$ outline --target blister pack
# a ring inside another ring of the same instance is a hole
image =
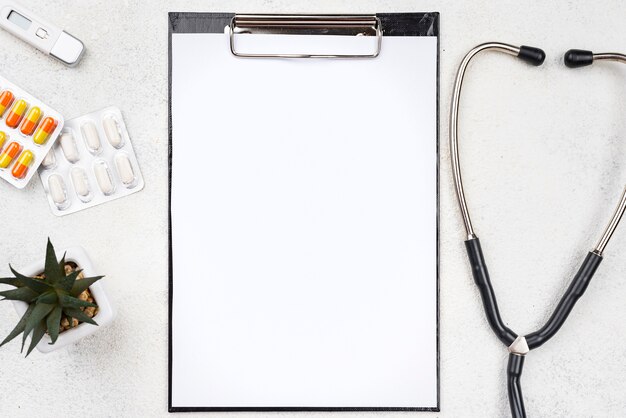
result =
[[[0,76],[0,177],[20,189],[24,188],[31,179],[54,143],[63,127],[64,121],[60,114],[36,98],[13,83]]]
[[[44,160],[39,173],[53,213],[58,216],[66,215],[138,192],[144,187],[144,181],[120,110],[115,107],[108,107],[99,111],[66,121],[59,139]]]

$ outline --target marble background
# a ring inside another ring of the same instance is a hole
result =
[[[73,346],[45,356],[37,352],[24,360],[16,341],[0,350],[0,417],[167,417],[167,11],[305,12],[318,13],[405,11],[441,11],[441,278],[441,413],[344,413],[340,416],[500,417],[508,415],[505,382],[506,351],[488,328],[464,252],[462,226],[452,189],[448,150],[448,109],[455,70],[464,54],[476,44],[492,40],[543,47],[549,55],[543,68],[528,67],[500,54],[484,55],[472,65],[466,82],[461,120],[461,148],[467,190],[476,230],[481,239],[505,321],[521,334],[537,329],[547,318],[575,271],[604,228],[626,178],[626,69],[610,63],[572,72],[562,65],[562,53],[571,48],[626,52],[626,7],[621,0],[591,1],[380,1],[283,0],[187,1],[60,0],[48,2],[23,2],[84,41],[88,52],[77,69],[67,68],[0,31],[0,73],[71,118],[114,104],[122,109],[147,184],[142,193],[62,218],[53,217],[37,178],[24,191],[0,182],[0,274],[8,273],[8,261],[19,267],[43,256],[48,235],[58,248],[83,245],[100,271],[107,274],[108,287],[119,312],[114,324]],[[528,416],[575,417],[621,417],[626,409],[626,228],[623,224],[611,242],[597,276],[557,337],[528,357],[522,380]],[[0,303],[0,335],[7,335],[18,318],[10,303]],[[296,413],[245,413],[241,417],[292,416]],[[324,413],[303,413],[298,415],[330,416]]]

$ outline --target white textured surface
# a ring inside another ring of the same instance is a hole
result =
[[[479,42],[497,40],[545,47],[548,57],[542,69],[527,67],[506,56],[484,56],[471,67],[467,80],[461,122],[462,152],[471,207],[506,322],[520,333],[528,333],[541,325],[604,226],[626,178],[626,101],[626,70],[609,64],[576,71],[568,70],[560,63],[563,52],[572,47],[626,52],[626,6],[619,0],[601,2],[525,2],[355,1],[350,4],[327,0],[314,3],[302,1],[78,1],[24,2],[87,43],[87,54],[78,68],[69,70],[4,33],[0,33],[0,58],[3,74],[71,118],[114,103],[123,110],[147,185],[141,193],[61,219],[50,212],[40,184],[36,180],[21,192],[2,181],[0,188],[4,240],[0,243],[1,273],[7,273],[6,262],[24,266],[43,254],[48,234],[57,247],[84,245],[99,270],[108,275],[108,285],[119,314],[114,324],[73,347],[46,356],[36,353],[23,360],[16,342],[0,349],[0,416],[5,417],[140,417],[167,416],[167,11],[361,12],[380,11],[438,11],[442,12],[441,83],[441,414],[414,413],[410,415],[450,417],[497,417],[509,414],[504,383],[506,352],[486,324],[464,251],[462,227],[451,187],[447,141],[447,116],[454,71],[465,52]],[[523,378],[527,410],[530,417],[621,417],[626,409],[626,332],[623,325],[626,320],[626,227],[622,226],[612,241],[596,277],[558,336],[528,357]],[[0,335],[6,335],[17,318],[10,303],[0,303]],[[341,413],[342,417],[371,416],[407,416],[401,413]],[[286,415],[258,413],[241,417]]]

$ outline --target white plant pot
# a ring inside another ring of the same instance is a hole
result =
[[[82,323],[75,327],[60,333],[56,342],[52,346],[50,336],[46,333],[36,348],[43,353],[47,353],[56,350],[74,343],[82,338],[92,334],[102,327],[107,325],[113,321],[115,313],[101,280],[88,287],[98,306],[98,312],[93,319],[99,324],[97,326],[86,323]],[[57,252],[57,256],[61,256],[65,251],[66,255],[66,262],[74,262],[83,270],[85,277],[92,277],[98,275],[94,268],[92,263],[85,250],[81,247],[73,247],[61,252]],[[17,271],[23,275],[33,277],[43,272],[45,267],[45,261],[39,261]],[[28,308],[28,304],[21,301],[13,301],[15,309],[21,318]]]

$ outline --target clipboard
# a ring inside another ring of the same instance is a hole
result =
[[[439,262],[438,132],[439,13],[382,13],[370,15],[241,15],[230,13],[169,13],[169,411],[439,411]]]

